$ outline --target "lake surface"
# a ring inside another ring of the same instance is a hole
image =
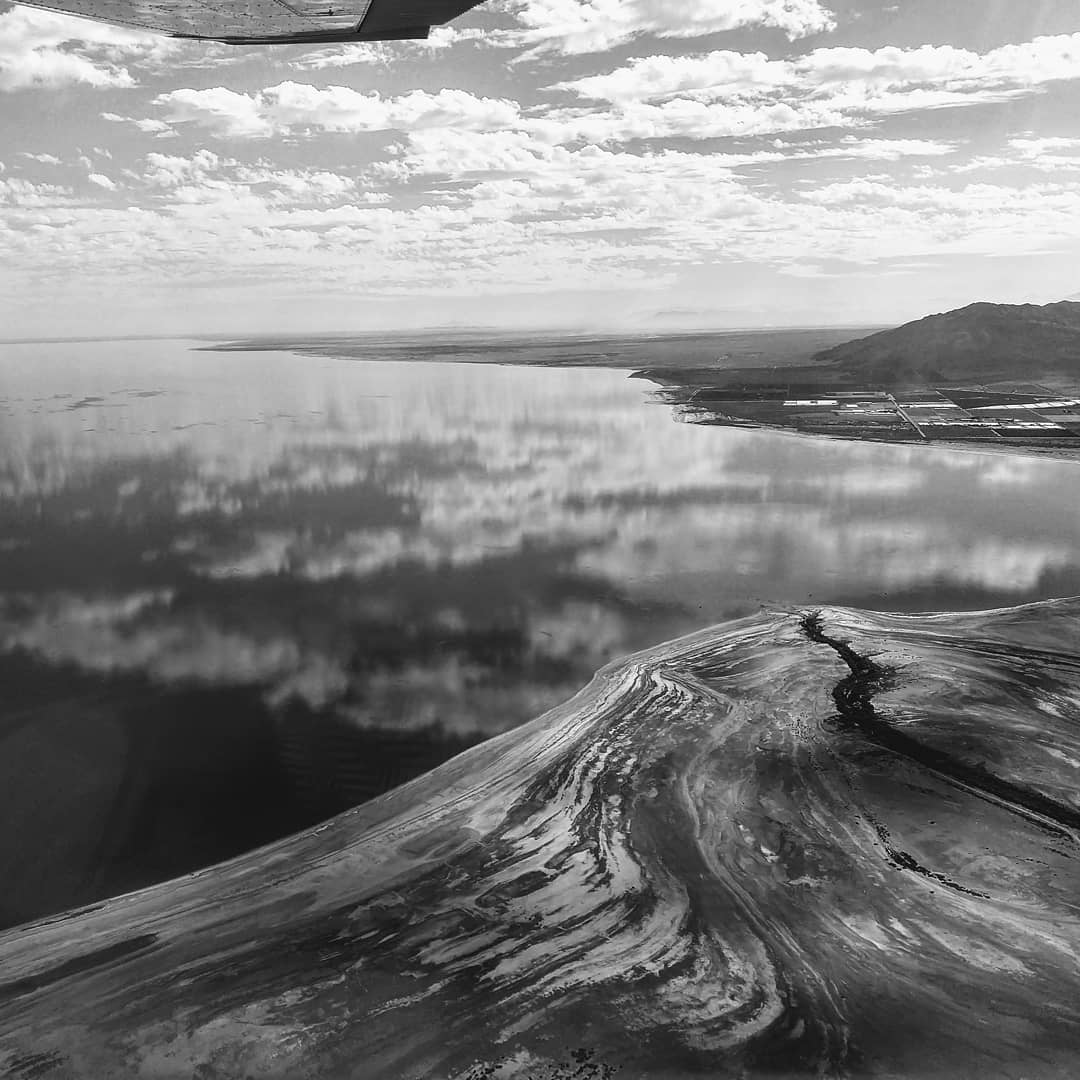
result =
[[[896,611],[979,609],[1080,593],[1080,464],[916,446],[813,440],[784,434],[682,424],[625,371],[355,361],[277,353],[198,353],[182,341],[0,346],[0,880],[17,883],[0,902],[0,925],[12,923],[193,869],[294,830],[398,784],[479,740],[513,727],[568,697],[615,656],[762,606],[801,608],[827,603]]]

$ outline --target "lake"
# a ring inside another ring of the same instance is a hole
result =
[[[482,739],[516,726],[572,695],[612,658],[760,607],[800,610],[827,603],[893,611],[973,610],[1080,593],[1080,467],[1072,462],[929,447],[816,440],[783,433],[686,425],[626,371],[440,363],[379,363],[272,352],[200,353],[193,342],[99,342],[0,346],[0,880],[17,883],[0,898],[0,925],[8,925],[195,869],[303,827],[394,786]]]

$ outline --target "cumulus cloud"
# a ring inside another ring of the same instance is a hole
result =
[[[918,260],[950,252],[1007,254],[1074,242],[1080,148],[1067,129],[1003,133],[994,157],[973,158],[961,117],[932,116],[941,107],[1001,101],[1046,90],[1053,80],[1077,77],[1076,36],[1045,37],[980,53],[953,46],[837,48],[812,37],[796,49],[781,37],[816,33],[832,19],[819,4],[721,0],[605,6],[598,0],[520,4],[497,13],[504,26],[516,11],[517,29],[440,28],[427,42],[362,44],[276,53],[299,68],[334,74],[332,87],[313,74],[263,87],[255,63],[222,86],[187,80],[188,51],[171,54],[171,82],[108,97],[109,112],[84,118],[90,131],[39,144],[81,174],[74,191],[23,182],[0,189],[0,262],[9,296],[42,296],[62,285],[81,296],[108,279],[151,305],[179,287],[223,284],[277,314],[271,294],[329,304],[338,298],[413,295],[472,296],[513,291],[663,289],[667,282],[718,279],[739,259],[767,273],[821,274],[818,259],[867,265],[879,258]],[[42,17],[60,57],[91,64],[89,77],[121,86],[157,55],[142,44],[86,45],[71,34],[142,39],[90,23]],[[665,40],[717,26],[772,27],[772,32],[721,39],[755,41],[745,53],[726,47],[688,56],[683,41],[660,56]],[[600,42],[630,42],[646,32],[653,55],[600,63],[555,58]],[[525,40],[524,48],[544,52],[543,64],[494,72],[506,57],[490,47]],[[56,180],[48,154],[8,158],[8,176]],[[998,173],[985,185],[962,185],[971,173],[1006,165],[1025,167],[1019,178]],[[102,195],[110,183],[122,185],[127,206]],[[468,72],[470,90],[436,88]],[[87,148],[96,143],[115,153],[111,164]],[[332,135],[380,134],[346,141]]]
[[[179,186],[183,183],[205,178],[210,174],[217,172],[223,165],[236,164],[233,160],[223,158],[208,149],[200,149],[190,156],[170,155],[152,151],[146,155],[146,169],[142,176],[144,180],[157,187],[169,188]]]
[[[646,34],[662,37],[688,38],[752,26],[777,28],[793,39],[832,30],[836,24],[833,15],[816,0],[622,0],[527,0],[514,10],[525,30],[520,36],[524,43],[532,46],[532,53],[553,52],[575,54],[604,51]]]
[[[444,25],[432,27],[427,38],[389,43],[367,42],[343,46],[339,44],[305,53],[290,63],[290,67],[299,70],[316,70],[371,65],[384,65],[406,58],[429,58],[433,54],[464,42],[473,42],[487,46],[510,43],[506,32]]]
[[[1080,61],[1080,33],[1075,34],[1040,37],[1028,42],[1005,45],[983,54],[950,46],[925,45],[910,50],[892,46],[873,50],[854,48],[819,49],[793,63],[800,74],[816,85],[857,83],[878,88],[891,88],[915,85],[932,85],[960,91],[1007,86],[1039,86],[1055,80],[1076,78]]]
[[[514,124],[520,112],[516,103],[507,100],[479,97],[462,90],[444,89],[436,93],[416,90],[397,97],[385,98],[377,91],[366,93],[342,86],[319,87],[292,82],[284,82],[249,95],[220,87],[204,89],[180,89],[159,96],[156,100],[170,123],[194,123],[222,137],[264,137],[277,133],[296,130],[348,133],[443,128],[480,131]]]
[[[193,122],[217,135],[232,137],[270,136],[274,130],[273,126],[262,114],[259,100],[263,94],[255,96],[221,87],[202,89],[180,89],[158,96],[156,104],[164,108],[169,121],[181,123]]]
[[[19,177],[12,177],[8,179],[0,179],[0,205],[15,208],[23,208],[37,213],[41,208],[55,205],[69,195],[70,191],[66,188],[51,184],[35,183]]]
[[[706,91],[719,100],[771,93],[797,83],[798,77],[792,61],[773,60],[763,53],[743,53],[726,50],[717,50],[700,56],[655,55],[631,59],[627,64],[604,74],[592,75],[556,84],[551,88],[570,91],[584,98],[612,101],[656,100],[676,94]]]
[[[788,268],[808,256],[865,263],[892,257],[921,257],[942,251],[1007,253],[1038,250],[1051,235],[1059,244],[1080,236],[1080,187],[1066,185],[968,185],[963,188],[877,178],[817,180],[783,192],[761,182],[761,169],[775,162],[853,158],[886,162],[951,152],[949,145],[928,140],[819,139],[739,153],[700,154],[677,150],[642,153],[596,146],[566,147],[521,130],[474,132],[429,127],[408,134],[397,157],[376,176],[248,163],[203,149],[189,155],[147,154],[142,169],[124,169],[125,191],[144,202],[138,214],[95,202],[78,208],[64,194],[22,181],[2,189],[14,229],[0,236],[11,262],[47,268],[49,273],[145,272],[163,262],[190,281],[215,283],[225,270],[270,279],[301,266],[314,287],[364,291],[367,295],[501,293],[516,289],[655,287],[679,267],[720,258]],[[408,206],[394,200],[395,184],[432,192]]]
[[[924,46],[913,49],[821,48],[795,59],[774,60],[762,53],[746,54],[720,50],[696,56],[657,55],[634,59],[612,71],[555,84],[551,89],[571,92],[583,98],[611,102],[612,109],[557,110],[552,117],[582,137],[599,140],[682,136],[698,138],[783,131],[825,126],[852,126],[895,113],[984,104],[1034,92],[1057,80],[1080,77],[1080,34],[1046,37],[981,54],[948,46]]]
[[[35,87],[54,88],[77,85],[101,88],[133,86],[135,81],[125,64],[163,58],[176,46],[161,35],[143,34],[38,9],[14,7],[0,14],[0,91],[20,90]]]
[[[608,103],[604,106],[550,107],[524,112],[516,101],[475,96],[463,90],[413,91],[394,98],[341,86],[320,87],[289,81],[250,94],[220,87],[174,90],[155,99],[165,119],[133,120],[144,132],[171,135],[174,125],[195,124],[223,138],[267,137],[281,133],[412,131],[440,128],[468,131],[527,130],[552,143],[609,143],[649,139],[746,137],[833,127],[857,128],[896,113],[999,101],[1034,91],[1080,70],[1071,60],[1080,49],[1080,34],[1041,39],[980,54],[947,46],[925,46],[915,49],[822,48],[795,59],[771,59],[765,54],[717,50],[701,56],[655,56],[636,58],[614,71],[554,84],[550,89]]]
[[[536,121],[552,140],[577,138],[601,142],[680,137],[700,139],[773,133],[834,126],[854,128],[894,114],[998,102],[1043,89],[1056,80],[1080,77],[1080,34],[1046,37],[980,54],[948,46],[924,46],[912,49],[819,48],[797,58],[773,59],[763,53],[741,53],[723,49],[696,56],[657,55],[635,58],[611,71],[553,84],[549,89],[608,103],[608,107],[555,108]]]
[[[234,158],[221,156],[205,148],[187,156],[150,152],[145,157],[145,167],[140,173],[130,169],[127,175],[159,192],[159,198],[185,205],[229,203],[231,212],[250,222],[260,219],[263,226],[272,224],[274,207],[288,207],[294,216],[302,205],[324,206],[348,200],[352,205],[380,203],[386,196],[370,191],[358,191],[356,179],[326,170],[274,168],[264,163],[244,164]]]

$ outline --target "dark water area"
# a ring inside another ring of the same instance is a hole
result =
[[[610,659],[762,607],[794,610],[827,603],[890,611],[975,610],[1080,593],[1080,467],[1073,463],[905,445],[875,445],[683,424],[625,371],[363,361],[275,352],[197,353],[180,341],[5,346],[0,351],[0,864],[0,925],[9,925],[196,869],[310,825],[420,774],[449,757],[565,701]]]

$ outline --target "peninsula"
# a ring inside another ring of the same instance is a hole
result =
[[[806,433],[892,441],[940,440],[1073,454],[1080,452],[1080,303],[1065,301],[1044,306],[977,303],[819,350],[802,364],[672,371],[657,367],[635,373],[661,385],[665,398],[687,422],[792,428]]]

